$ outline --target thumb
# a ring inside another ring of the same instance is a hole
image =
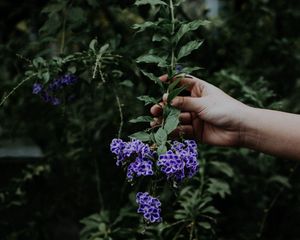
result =
[[[205,101],[202,100],[204,100],[203,97],[197,97],[181,96],[177,96],[171,101],[171,105],[179,109],[184,112],[194,112],[198,113],[202,111],[205,107]],[[164,95],[164,99],[167,99],[167,95]]]

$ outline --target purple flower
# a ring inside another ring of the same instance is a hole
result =
[[[181,65],[177,64],[175,68],[175,73],[177,74],[181,72],[182,72],[183,68]]]
[[[64,86],[72,85],[76,83],[78,79],[75,75],[71,74],[66,74],[52,81],[49,85],[49,90],[53,92],[58,90],[64,88]]]
[[[56,97],[52,97],[50,101],[51,101],[51,104],[55,106],[60,105],[61,102],[59,98]]]
[[[123,151],[126,145],[127,144],[120,139],[113,139],[110,145],[110,149],[112,153],[113,153],[117,156],[117,160],[116,164],[117,166],[121,165],[123,161],[125,158]]]
[[[33,94],[37,94],[41,93],[42,89],[43,89],[43,85],[39,83],[34,83],[33,86],[32,92]]]
[[[168,150],[165,154],[161,154],[157,162],[157,166],[161,168],[160,169],[168,178],[172,178],[178,181],[182,181],[186,176],[190,178],[194,176],[197,172],[199,168],[199,164],[197,158],[198,155],[197,150],[197,145],[195,141],[191,140],[187,140],[182,143],[175,141],[173,143],[170,150]]]
[[[149,176],[154,174],[153,170],[152,169],[153,162],[152,161],[145,158],[141,158],[137,157],[135,161],[129,164],[128,168],[127,169],[127,178],[128,180],[132,180],[134,176],[134,175],[139,176]]]
[[[139,207],[137,211],[139,213],[143,214],[144,217],[147,222],[153,223],[157,222],[161,222],[162,219],[160,215],[161,209],[161,203],[158,199],[151,196],[150,195],[148,192],[142,193],[143,192],[138,192],[136,196],[136,202],[138,203]]]

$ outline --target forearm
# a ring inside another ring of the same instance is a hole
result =
[[[246,119],[243,120],[244,123],[241,128],[242,142],[242,146],[256,150],[273,155],[285,157],[295,159],[300,159],[300,117],[299,115],[269,110],[248,107],[245,115]]]

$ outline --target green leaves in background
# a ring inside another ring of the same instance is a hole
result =
[[[153,6],[158,5],[163,5],[167,6],[169,5],[164,2],[160,0],[138,0],[135,2],[135,6],[136,4],[137,6],[149,4]]]
[[[178,61],[184,57],[188,56],[193,51],[197,49],[202,45],[203,41],[193,40],[195,41],[191,41],[181,48],[179,52],[177,57],[177,61]]]

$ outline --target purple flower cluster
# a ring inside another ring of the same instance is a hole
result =
[[[125,142],[120,139],[113,139],[110,146],[111,152],[115,154],[117,158],[116,166],[124,165],[128,162],[126,161],[134,159],[134,161],[129,164],[127,170],[127,176],[128,180],[132,180],[134,176],[148,176],[154,174],[152,167],[154,163],[150,160],[154,155],[153,151],[150,148],[148,144],[145,144],[139,140],[133,138],[130,142]]]
[[[32,93],[38,95],[40,95],[44,101],[50,103],[55,106],[61,104],[61,100],[56,96],[55,96],[57,91],[67,86],[72,85],[76,83],[78,79],[75,75],[70,74],[66,74],[54,80],[46,87],[39,83],[35,83],[33,84]]]
[[[158,199],[151,196],[150,196],[148,192],[142,193],[143,192],[138,192],[136,196],[136,202],[138,203],[139,207],[137,211],[139,213],[143,214],[144,217],[146,221],[152,223],[159,222],[162,220],[160,216],[161,208],[161,203]]]
[[[168,150],[165,154],[161,154],[157,163],[157,166],[159,166],[161,171],[168,177],[166,178],[172,178],[178,181],[182,181],[186,176],[190,178],[194,176],[197,172],[199,168],[199,164],[197,160],[198,153],[197,152],[197,145],[195,141],[191,140],[185,140],[184,143],[179,143],[181,142],[174,141],[170,150]]]

